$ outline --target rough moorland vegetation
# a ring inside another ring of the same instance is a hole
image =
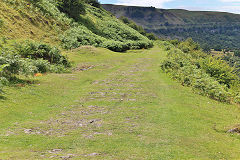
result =
[[[18,42],[12,42],[7,40],[3,40],[0,44],[1,48],[0,49],[1,54],[0,57],[0,86],[6,85],[10,83],[20,81],[18,75],[25,76],[32,76],[38,73],[42,73],[51,72],[57,73],[68,72],[68,67],[70,67],[70,63],[66,57],[62,55],[60,50],[47,44],[28,41]]]
[[[167,41],[159,43],[160,46],[164,48],[167,52],[167,58],[162,64],[162,69],[171,75],[175,79],[176,79],[182,83],[182,85],[191,87],[198,93],[223,102],[239,102],[239,85],[240,87],[239,78],[235,73],[235,69],[229,65],[226,61],[211,56],[211,55],[204,53],[198,44],[191,39],[187,39],[186,41],[180,42],[176,40],[168,42]]]

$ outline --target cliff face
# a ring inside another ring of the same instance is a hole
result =
[[[227,48],[240,48],[240,41],[238,38],[240,35],[240,15],[236,14],[221,12],[190,11],[185,10],[171,9],[172,10],[159,9],[152,7],[137,7],[131,6],[111,5],[107,4],[101,6],[109,11],[117,17],[124,16],[134,21],[139,25],[143,26],[146,31],[150,32],[154,32],[157,36],[162,37],[174,39],[174,38],[185,39],[191,37],[196,41],[202,44],[207,44],[213,46],[219,44]]]

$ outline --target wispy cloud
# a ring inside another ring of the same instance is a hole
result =
[[[153,6],[157,8],[178,8],[192,10],[214,11],[227,12],[228,12],[240,14],[240,0],[200,0],[202,1],[196,0],[100,0],[101,2],[104,1],[105,3],[108,2],[108,3],[111,2],[115,4],[121,5],[136,6]]]
[[[164,3],[169,2],[174,0],[117,0],[117,3],[115,3],[121,5],[136,6],[153,6],[158,8],[162,8]]]
[[[222,2],[230,2],[228,3],[236,2],[240,2],[240,0],[219,0]]]
[[[240,11],[240,5],[238,6],[224,6],[216,10],[221,11],[225,11],[227,12],[238,13],[239,15]]]

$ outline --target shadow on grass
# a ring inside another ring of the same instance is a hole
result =
[[[13,87],[20,88],[22,87],[34,85],[35,84],[40,82],[38,80],[30,79],[23,79],[16,77],[14,77],[10,79],[10,82],[8,86]]]
[[[1,95],[0,96],[0,100],[6,100],[7,98],[5,96]]]
[[[24,79],[16,77],[13,77],[9,79],[9,83],[6,85],[9,87],[16,88],[14,89],[19,89],[24,87],[33,85],[39,83],[39,80],[29,79]],[[0,89],[0,101],[4,101],[7,100],[7,96],[6,98],[7,93],[5,91],[1,91]]]
[[[0,90],[0,102],[2,100],[6,100],[7,98],[3,95],[7,94],[2,90]]]

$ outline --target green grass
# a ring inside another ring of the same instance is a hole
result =
[[[107,48],[114,51],[123,52],[127,50],[134,49],[151,48],[154,43],[141,34],[137,31],[123,23],[111,14],[102,8],[93,7],[89,4],[84,2],[84,9],[86,12],[78,15],[73,19],[68,16],[66,12],[61,12],[53,1],[42,0],[37,3],[34,3],[28,0],[13,0],[11,1],[5,0],[0,2],[0,29],[1,37],[13,40],[27,40],[29,39],[48,43],[59,46],[66,49],[72,49],[77,48],[83,45],[91,45],[97,47]],[[73,12],[72,14],[77,14]]]
[[[102,48],[84,47],[67,53],[77,69],[72,74],[47,74],[42,77],[34,78],[35,84],[23,87],[8,87],[4,89],[6,93],[0,102],[0,159],[58,159],[62,156],[69,156],[73,155],[72,159],[173,159],[238,159],[240,153],[239,149],[240,143],[239,135],[226,133],[228,129],[239,123],[239,106],[224,104],[193,93],[190,88],[184,87],[173,81],[165,74],[160,71],[160,63],[165,57],[165,52],[160,48],[155,47],[149,50],[138,50],[125,53],[115,53]],[[50,153],[52,149],[62,149],[62,151]],[[81,71],[82,68],[89,68],[89,66],[94,67],[89,70]],[[32,129],[29,135],[23,129]],[[97,155],[88,156],[92,153],[97,153]]]

